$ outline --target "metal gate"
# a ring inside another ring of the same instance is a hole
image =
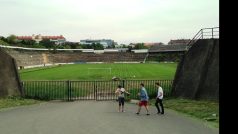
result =
[[[67,80],[69,81],[23,81],[22,84],[25,98],[30,98],[46,100],[64,100],[68,101],[81,100],[116,100],[117,98],[115,91],[116,90],[118,85],[122,85],[127,91],[131,93],[131,95],[130,96],[126,96],[126,99],[138,99],[137,93],[139,92],[140,88],[140,83],[144,83],[147,90],[148,94],[152,97],[156,95],[157,90],[155,86],[155,82],[160,82],[164,90],[165,97],[166,96],[170,96],[171,94],[172,84],[173,80],[131,80],[109,81],[71,81]]]

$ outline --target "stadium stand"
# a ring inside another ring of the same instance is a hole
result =
[[[155,45],[151,47],[148,51],[149,54],[147,60],[148,61],[166,62],[164,61],[168,62],[179,62],[182,56],[186,50],[187,45],[185,44],[168,45],[164,45],[160,44],[162,45]]]
[[[43,51],[33,50],[13,49],[6,49],[6,52],[10,55],[15,58],[17,63],[18,67],[32,66],[37,65],[54,64],[59,63],[75,63],[96,62],[143,62],[144,59],[147,53],[142,53],[122,52],[114,52],[96,53],[90,52],[70,51],[46,51],[48,50]]]
[[[99,50],[101,51],[90,49],[60,49],[54,50],[54,49],[30,48],[16,47],[8,46],[4,46],[0,45],[0,47],[4,48],[8,54],[15,58],[18,66],[18,68],[25,68],[37,66],[46,66],[54,64],[65,64],[70,63],[75,64],[80,63],[95,62],[116,63],[120,62],[141,63],[145,63],[146,60],[151,61],[158,61],[158,56],[160,61],[171,61],[176,62],[181,56],[186,49],[186,44],[169,45],[165,45],[159,44],[161,45],[156,45],[152,46],[149,50],[134,50],[130,51],[110,50]]]
[[[180,44],[176,45],[156,45],[152,46],[149,50],[149,52],[161,52],[176,51],[185,51],[187,46],[187,44]]]

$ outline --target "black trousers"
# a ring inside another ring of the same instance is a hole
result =
[[[119,105],[120,107],[121,105],[124,106],[124,104],[125,98],[123,97],[118,97]]]
[[[159,102],[161,109],[161,114],[164,114],[164,109],[162,101],[162,99],[157,98],[155,104],[155,105],[157,109],[158,113],[160,113],[160,110],[158,104]]]

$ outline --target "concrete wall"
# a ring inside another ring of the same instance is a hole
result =
[[[21,94],[21,90],[20,85],[18,74],[15,64],[16,63],[13,58],[6,53],[0,48],[0,97],[13,96],[17,96]]]
[[[218,100],[219,98],[219,39],[205,39],[203,40],[198,40],[190,49],[184,56],[177,68],[172,91],[173,90],[172,94],[176,97],[181,97],[193,99],[201,99]]]

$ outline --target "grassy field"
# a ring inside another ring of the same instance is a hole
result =
[[[151,64],[147,63],[149,64],[83,64],[63,65],[55,67],[50,67],[40,68],[28,69],[20,70],[20,74],[21,80],[107,80],[112,79],[113,76],[118,77],[122,79],[161,79],[159,80],[167,79],[171,80],[174,79],[175,71],[176,73],[177,63],[165,63]],[[110,69],[107,68],[112,68]]]
[[[21,80],[47,80],[42,82],[36,81],[25,81],[24,86],[27,97],[31,98],[48,100],[55,99],[67,99],[68,92],[68,88],[66,80],[71,80],[70,89],[72,90],[71,94],[73,98],[80,97],[85,97],[92,96],[95,89],[98,92],[114,92],[115,88],[120,84],[123,84],[119,81],[111,81],[112,77],[115,76],[128,81],[124,81],[124,85],[126,89],[132,92],[130,98],[135,98],[136,95],[139,89],[139,84],[142,82],[146,84],[146,87],[149,93],[154,93],[153,91],[155,88],[155,80],[173,80],[175,73],[177,65],[176,63],[159,63],[155,64],[79,64],[63,65],[51,67],[40,68],[36,68],[20,70],[20,74]],[[164,87],[168,87],[165,89],[165,93],[170,94],[172,85],[171,81],[164,81],[161,83]],[[87,82],[75,82],[72,80],[90,80]],[[93,80],[110,80],[102,82],[98,81],[96,82]],[[48,82],[48,80],[57,80],[55,81]],[[136,79],[137,81],[132,81]],[[110,70],[107,68],[111,68]],[[153,81],[146,81],[151,80]]]

